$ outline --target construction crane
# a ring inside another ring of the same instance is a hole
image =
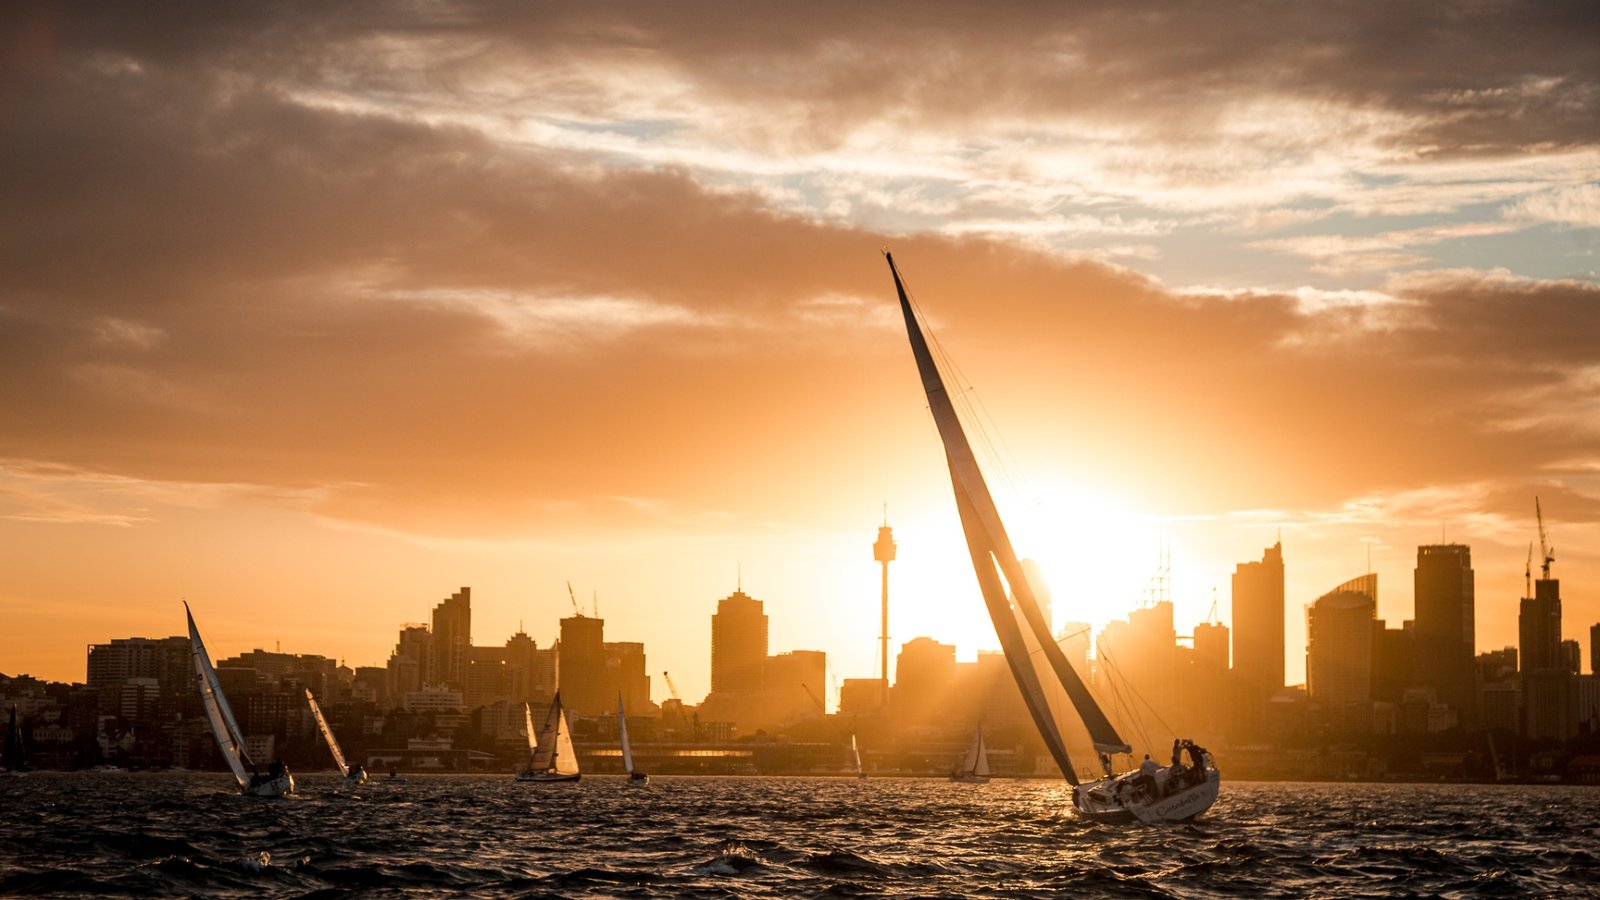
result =
[[[1533,593],[1531,567],[1533,556],[1533,545],[1530,541],[1525,568],[1525,598],[1533,598]]]
[[[817,707],[822,715],[827,715],[824,703],[805,683],[801,683],[800,685],[806,694]]]
[[[1549,545],[1542,517],[1542,509],[1538,498],[1536,495],[1536,517],[1538,525],[1540,548],[1542,562],[1541,566],[1542,580],[1549,580],[1551,564],[1554,560],[1554,548]]]
[[[569,579],[566,585],[575,616],[580,617],[584,616],[575,598],[575,595]]]
[[[681,702],[681,697],[670,676],[669,672],[663,670],[663,678],[668,688],[671,699]]]

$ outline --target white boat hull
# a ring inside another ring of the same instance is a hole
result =
[[[247,783],[241,787],[241,792],[248,796],[263,797],[277,797],[286,795],[294,791],[295,784],[291,774],[285,774],[254,784]]]
[[[1075,808],[1079,814],[1094,821],[1110,824],[1122,824],[1136,821],[1148,824],[1182,823],[1193,819],[1210,808],[1217,798],[1220,787],[1220,773],[1215,767],[1207,768],[1205,780],[1168,795],[1151,800],[1136,798],[1120,801],[1116,797],[1118,783],[1127,780],[1127,775],[1079,785],[1074,790]]]

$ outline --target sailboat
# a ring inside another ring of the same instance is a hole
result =
[[[988,757],[980,726],[975,729],[970,744],[960,767],[951,773],[950,781],[962,783],[988,783],[990,776]]]
[[[1218,794],[1221,775],[1208,755],[1197,749],[1194,756],[1205,765],[1168,770],[1113,773],[1111,755],[1131,753],[1053,637],[1029,581],[1021,567],[891,255],[885,252],[925,395],[944,448],[958,512],[980,589],[1009,667],[1037,729],[1064,777],[1073,785],[1074,807],[1084,817],[1107,823],[1186,821],[1210,808]],[[1047,682],[1059,684],[1088,731],[1105,777],[1080,784],[1046,695]]]
[[[348,764],[344,755],[311,691],[306,688],[305,696],[324,740],[329,749],[335,763],[344,777],[347,785],[363,785],[367,779],[367,773],[361,764]]]
[[[565,782],[578,781],[581,777],[566,718],[558,691],[553,700],[527,767],[515,776],[517,782]]]
[[[294,778],[280,761],[272,761],[267,775],[247,773],[247,769],[254,768],[238,725],[222,691],[216,671],[210,660],[188,605],[185,601],[192,660],[197,685],[208,720],[222,755],[235,778],[241,793],[251,796],[274,797],[285,795],[294,791]]]
[[[620,740],[624,766],[629,776],[629,784],[638,785],[646,785],[650,782],[648,774],[635,768],[621,694],[618,693],[618,716]]]
[[[9,774],[21,774],[27,767],[23,733],[19,723],[17,706],[13,703],[9,706],[8,722],[4,739],[4,749],[0,753],[0,773]]]
[[[853,773],[860,780],[866,780],[867,777],[863,770],[861,759],[856,737],[853,732],[850,736],[850,749]]]

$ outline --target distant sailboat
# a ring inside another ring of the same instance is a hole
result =
[[[637,785],[648,785],[650,775],[635,768],[633,756],[621,694],[618,693],[618,716],[620,740],[625,770],[629,776],[629,783]]]
[[[964,783],[988,783],[990,776],[988,757],[980,726],[974,732],[971,742],[960,767],[950,775],[950,781]]]
[[[850,736],[850,749],[853,773],[860,780],[865,780],[867,777],[863,770],[861,758],[857,742],[856,736],[853,732]]]
[[[23,734],[19,722],[16,704],[11,704],[9,708],[7,729],[5,734],[3,751],[0,751],[0,773],[19,774],[27,768],[27,757]]]
[[[329,749],[335,763],[348,785],[360,785],[367,781],[367,773],[361,764],[348,765],[344,755],[311,691],[306,688],[305,696],[324,740]]]
[[[527,767],[515,776],[517,782],[564,782],[577,781],[581,777],[566,718],[558,691],[553,700]]]
[[[253,796],[272,797],[284,795],[294,791],[294,780],[287,768],[277,761],[272,762],[267,775],[251,774],[246,770],[253,767],[243,737],[220,686],[217,674],[210,660],[192,615],[185,600],[192,661],[197,685],[207,717],[221,753],[235,778],[241,793]]]
[[[1074,807],[1085,817],[1106,822],[1183,822],[1209,809],[1219,793],[1220,774],[1206,752],[1194,746],[1196,766],[1112,774],[1110,754],[1131,753],[1131,747],[1119,736],[1055,640],[1029,582],[1020,565],[893,259],[885,252],[925,394],[943,444],[959,516],[980,589],[1010,669],[1035,724],[1062,774],[1074,785]],[[1080,785],[1046,696],[1045,683],[1058,682],[1088,731],[1105,772],[1103,779]]]

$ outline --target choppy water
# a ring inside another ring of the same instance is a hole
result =
[[[460,893],[529,896],[1006,896],[1187,897],[1600,896],[1600,788],[1225,783],[1223,797],[1203,821],[1180,827],[1096,826],[1071,815],[1061,783],[1013,780],[969,787],[933,780],[658,778],[649,788],[630,788],[618,778],[590,777],[570,785],[517,785],[507,776],[443,776],[343,789],[331,774],[300,776],[300,793],[284,801],[242,798],[217,774],[37,774],[0,780],[0,894],[308,895]]]

